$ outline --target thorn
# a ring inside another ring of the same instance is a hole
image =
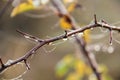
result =
[[[101,22],[107,24],[107,22],[106,21],[102,19]]]
[[[0,57],[0,62],[2,67],[4,67],[5,66],[1,58]]]
[[[96,14],[94,14],[94,23],[97,24],[97,21]]]
[[[67,30],[65,30],[65,33],[64,38],[67,38]]]
[[[25,38],[33,40],[36,42],[42,42],[45,41],[34,36],[28,34],[19,30],[15,30],[19,33],[22,34]]]
[[[16,31],[22,35],[23,35],[23,36],[27,34],[17,29]]]
[[[113,41],[112,36],[112,29],[110,29],[110,40],[109,41],[111,46],[112,44],[112,39]]]
[[[30,70],[30,68],[29,64],[28,64],[26,59],[25,58],[24,62],[27,68],[27,70]]]

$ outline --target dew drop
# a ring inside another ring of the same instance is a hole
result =
[[[78,36],[83,36],[85,34],[83,33],[78,33]]]
[[[40,41],[36,39],[35,41],[38,42]]]
[[[111,53],[110,54],[114,52],[114,50],[113,46],[109,46],[107,50],[109,52],[107,53]]]
[[[47,45],[52,45],[54,43],[51,42]]]
[[[112,42],[110,42],[111,47],[112,46]]]
[[[94,28],[91,28],[92,31]]]
[[[15,60],[8,60],[6,64],[9,65]]]
[[[73,33],[72,37],[76,36],[74,35]]]
[[[100,51],[100,46],[99,45],[95,45],[94,48],[95,51]]]
[[[31,38],[29,36],[25,35],[23,36],[28,39],[29,38]]]
[[[67,41],[69,39],[65,38],[64,37],[63,41]]]
[[[35,53],[35,51],[32,51],[32,53]]]

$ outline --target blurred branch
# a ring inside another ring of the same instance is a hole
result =
[[[104,21],[103,20],[100,22],[97,21],[96,16],[95,14],[94,17],[94,23],[88,25],[84,27],[78,29],[77,26],[77,25],[74,19],[69,13],[66,9],[65,7],[60,0],[52,0],[52,4],[54,5],[55,10],[52,10],[56,12],[57,16],[61,18],[61,17],[66,16],[67,19],[72,26],[72,30],[74,31],[66,32],[66,33],[59,36],[54,37],[49,39],[40,39],[34,36],[28,34],[19,30],[16,31],[18,32],[23,36],[28,39],[33,40],[38,43],[37,44],[36,46],[35,46],[24,55],[21,57],[9,63],[5,63],[5,65],[0,57],[0,61],[1,65],[0,69],[0,73],[9,67],[11,67],[11,66],[16,64],[20,62],[24,62],[28,70],[29,68],[30,70],[30,67],[27,62],[28,58],[32,55],[35,54],[36,51],[43,46],[50,43],[61,39],[66,38],[70,36],[74,35],[75,39],[78,44],[80,48],[80,49],[85,57],[88,61],[92,69],[98,80],[102,80],[102,78],[100,72],[98,70],[98,65],[95,59],[94,54],[90,52],[86,49],[86,45],[87,45],[83,38],[78,36],[76,33],[82,33],[86,30],[93,28],[100,27],[109,29],[110,33],[110,44],[112,41],[112,35],[111,31],[114,30],[120,32],[120,27],[112,26],[108,24]],[[5,6],[0,13],[0,17],[2,17],[2,16],[9,5],[13,0],[9,0],[7,4]]]
[[[9,6],[14,0],[8,0],[8,1],[5,5],[0,12],[0,20],[1,18]]]
[[[79,29],[74,30],[65,34],[60,35],[49,39],[43,39],[45,40],[41,39],[40,39],[34,36],[28,34],[19,30],[16,31],[18,32],[22,35],[27,39],[35,39],[33,40],[38,41],[37,45],[35,46],[24,55],[21,57],[17,59],[12,61],[13,62],[7,63],[4,64],[1,58],[0,59],[1,66],[0,69],[0,73],[4,71],[6,69],[12,66],[13,65],[14,65],[20,62],[24,62],[25,63],[27,68],[30,69],[29,65],[27,64],[27,60],[31,55],[35,54],[36,51],[43,46],[52,42],[63,39],[76,34],[76,33],[80,33],[84,32],[84,31],[89,29],[94,28],[100,27],[109,29],[117,31],[120,31],[120,27],[117,27],[106,24],[102,22],[97,22],[97,24],[90,24],[86,26]],[[90,57],[90,58],[94,56],[90,54],[87,54],[85,55]],[[24,36],[26,36],[30,37],[28,38]],[[85,51],[86,49],[84,45]],[[91,65],[93,65],[92,63]],[[94,67],[93,68],[94,70]]]
[[[86,47],[86,43],[84,39],[83,38],[78,36],[79,35],[75,35],[75,39],[79,46],[81,51],[82,51],[83,55],[85,56],[89,63],[92,69],[98,80],[102,80],[100,72],[98,70],[98,65],[94,56],[94,54],[88,51],[87,51]],[[56,12],[55,13],[61,18],[62,17],[67,16],[66,19],[67,17],[68,23],[70,23],[72,26],[72,30],[76,30],[77,29],[77,25],[75,20],[74,19],[69,13],[63,4],[60,0],[52,0],[52,2],[54,6],[55,8],[57,8],[52,10]],[[94,22],[95,24],[93,25],[100,26],[97,22],[96,15],[94,15]],[[90,25],[87,26],[89,27],[84,27],[86,28],[84,29],[89,28],[91,27],[89,26],[94,27]],[[109,39],[112,40],[112,38]],[[54,10],[58,10],[56,11]]]
[[[95,58],[94,54],[89,52],[89,51],[86,50],[86,44],[85,40],[81,37],[80,37],[77,35],[75,35],[75,39],[78,44],[80,48],[80,49],[85,57],[88,61],[92,69],[98,80],[102,80],[101,76],[98,70],[98,65]],[[56,12],[58,12],[58,16],[60,17],[67,16],[67,20],[69,20],[69,21],[72,26],[72,30],[76,30],[77,29],[77,25],[74,19],[69,13],[63,4],[60,0],[52,0],[53,5],[54,5],[57,10]],[[94,16],[95,20],[95,25],[97,22],[96,15]]]

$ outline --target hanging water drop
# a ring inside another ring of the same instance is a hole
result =
[[[110,46],[112,46],[112,42],[110,42]]]
[[[67,41],[69,39],[67,38],[63,38],[63,41]]]
[[[51,42],[49,43],[48,44],[48,45],[52,45],[54,43]]]
[[[9,65],[15,60],[8,60],[6,64]]]
[[[39,40],[35,39],[36,42],[39,42]]]
[[[82,32],[77,34],[79,35],[77,36],[83,36],[85,34]]]
[[[95,45],[94,48],[95,51],[100,51],[100,45]]]
[[[23,36],[28,39],[29,38],[31,38],[29,36],[25,35]]]
[[[94,28],[91,28],[92,31]]]
[[[110,54],[114,52],[114,50],[113,46],[109,46],[107,50],[109,52],[107,53],[111,53]]]

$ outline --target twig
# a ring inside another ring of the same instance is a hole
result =
[[[22,35],[27,39],[34,40],[32,41],[39,42],[43,42],[45,40],[40,39],[37,37],[30,35],[19,30],[15,30]]]
[[[4,67],[4,64],[1,58],[0,59],[1,67]]]
[[[46,39],[39,43],[26,53],[26,54],[19,58],[8,64],[9,63],[5,63],[3,67],[0,68],[0,73],[9,67],[10,67],[18,63],[28,59],[31,55],[34,55],[37,50],[46,44],[59,40],[63,39],[64,37],[68,37],[73,35],[77,33],[84,32],[84,31],[89,29],[94,28],[100,27],[110,29],[117,31],[120,31],[120,27],[117,27],[111,26],[107,24],[107,25],[103,23],[99,22],[96,23],[98,24],[91,24],[79,29],[69,32],[65,35],[65,34],[60,35],[49,39]],[[21,34],[22,34],[25,33],[23,34],[28,34],[21,31],[22,33]],[[2,64],[3,66],[3,63],[1,59]]]
[[[72,17],[67,11],[66,9],[60,0],[52,0],[52,2],[56,9],[59,14],[58,16],[60,17],[64,16],[68,16],[67,17],[70,21],[71,26],[72,24],[72,30],[75,30],[70,32],[69,32],[65,34],[58,36],[48,39],[40,39],[36,37],[23,32],[18,30],[16,31],[18,32],[25,37],[25,38],[34,40],[34,41],[38,40],[36,41],[39,42],[38,44],[26,53],[26,54],[19,58],[15,60],[8,64],[8,63],[3,64],[2,60],[0,58],[0,62],[2,67],[0,67],[0,73],[9,67],[11,67],[11,66],[23,61],[24,61],[24,64],[25,62],[27,68],[30,69],[30,68],[26,61],[27,61],[28,58],[32,55],[34,55],[37,50],[46,44],[48,44],[55,41],[65,38],[70,36],[75,35],[76,42],[79,44],[80,48],[83,53],[83,54],[87,59],[92,69],[98,80],[102,80],[100,73],[98,70],[98,66],[96,62],[95,58],[93,54],[86,50],[86,42],[82,39],[84,38],[80,38],[75,34],[77,33],[84,32],[86,30],[93,28],[99,27],[106,28],[110,30],[115,30],[119,32],[120,32],[120,27],[117,27],[106,24],[108,23],[101,22],[97,22],[96,15],[94,15],[95,23],[91,24],[88,25],[79,29],[76,28],[77,26],[74,19]],[[1,12],[0,17],[4,12],[4,11],[6,8]],[[11,1],[13,0],[9,0]]]

